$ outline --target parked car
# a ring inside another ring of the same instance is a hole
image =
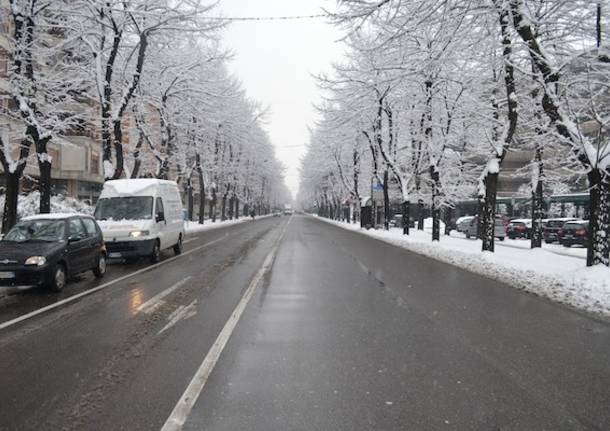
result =
[[[479,222],[478,215],[469,220],[468,224],[463,232],[466,236],[466,238],[475,237],[479,237]],[[500,241],[504,241],[506,234],[503,222],[501,218],[497,217],[494,224],[494,237],[499,239]]]
[[[471,220],[475,218],[474,216],[465,216],[458,218],[456,221],[456,229],[459,233],[460,232],[464,233],[470,223]]]
[[[572,218],[555,218],[553,219],[547,219],[545,225],[543,232],[543,237],[545,242],[548,243],[558,242],[559,240],[558,234],[559,232],[566,222],[576,221],[578,219]]]
[[[589,236],[589,221],[577,220],[565,223],[558,233],[559,243],[566,247],[570,247],[573,245],[580,245],[586,247],[588,246]]]
[[[403,218],[402,214],[398,214],[393,216],[389,222],[390,226],[392,227],[403,228]],[[415,221],[412,217],[410,220],[409,226],[410,228],[414,228],[415,226]]]
[[[515,219],[510,221],[510,222],[506,228],[506,234],[510,239],[523,238],[530,238],[531,226],[531,219]]]
[[[154,179],[124,179],[105,182],[103,189],[95,209],[95,217],[101,227],[105,240],[109,258],[126,258],[147,257],[154,263],[160,260],[161,250],[172,248],[176,255],[181,254],[185,234],[182,204],[177,182]]]
[[[72,276],[91,270],[97,278],[103,277],[106,271],[106,252],[101,231],[95,220],[91,216],[75,214],[44,214],[23,218],[0,240],[0,286],[44,286],[56,291],[61,291]]]

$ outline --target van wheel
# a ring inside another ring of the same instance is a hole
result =
[[[504,241],[505,237],[499,237],[497,238],[501,241]]]
[[[160,245],[158,240],[156,240],[151,254],[150,257],[150,262],[153,263],[158,263],[160,260],[160,253],[161,253],[160,249]]]
[[[178,241],[174,246],[173,248],[175,255],[179,255],[182,253],[183,249],[183,245],[182,234],[180,234]]]
[[[65,287],[67,280],[67,273],[65,265],[59,262],[52,273],[52,277],[47,286],[51,291],[60,292]]]
[[[470,234],[469,233],[465,233],[466,238],[469,239],[470,239]]]
[[[98,258],[96,267],[93,269],[93,273],[96,278],[101,278],[105,275],[106,271],[106,258],[104,254],[102,253],[101,252]]]

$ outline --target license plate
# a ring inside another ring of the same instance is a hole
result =
[[[121,257],[121,253],[115,252],[113,253],[109,253],[108,256],[110,258],[119,258]]]
[[[2,271],[1,273],[0,271],[0,279],[10,279],[15,278],[15,273],[13,272]]]

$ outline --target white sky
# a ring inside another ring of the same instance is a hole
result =
[[[314,125],[315,113],[311,103],[317,102],[319,93],[312,74],[330,70],[331,62],[341,57],[340,32],[323,18],[305,20],[290,21],[235,22],[226,29],[223,38],[224,44],[234,52],[235,58],[230,64],[230,70],[242,81],[249,96],[270,108],[270,117],[266,128],[276,149],[276,154],[286,167],[286,183],[295,197],[299,185],[298,171],[300,160],[305,151],[305,144],[309,138],[308,126]],[[287,16],[320,14],[322,5],[332,11],[335,0],[221,0],[220,7],[225,16]]]

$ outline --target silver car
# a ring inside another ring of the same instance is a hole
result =
[[[478,237],[479,221],[479,217],[473,217],[468,223],[465,228],[463,232],[466,236],[466,238],[474,237]],[[494,237],[498,239],[503,242],[506,236],[506,231],[503,222],[501,218],[496,218],[494,226]]]

